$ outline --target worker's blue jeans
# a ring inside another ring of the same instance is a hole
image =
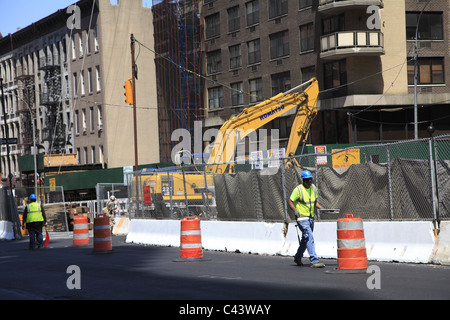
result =
[[[27,223],[27,227],[29,234],[29,245],[30,249],[40,248],[42,246],[43,242],[43,236],[42,232],[43,224],[42,222],[33,222],[31,223]]]
[[[315,251],[315,247],[313,234],[314,224],[314,218],[310,217],[309,219],[297,221],[299,226],[302,233],[302,237],[300,243],[300,245],[295,256],[296,260],[300,261],[306,249],[307,249],[309,256],[310,262],[313,264],[319,262],[318,256]]]

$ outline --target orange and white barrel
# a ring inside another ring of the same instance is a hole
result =
[[[88,245],[90,240],[89,241],[89,237],[88,218],[80,215],[74,218],[73,225],[73,245]]]
[[[111,232],[110,221],[108,217],[100,213],[94,220],[94,252],[106,252],[112,250],[112,243]]]
[[[352,214],[347,214],[347,217],[342,219],[337,219],[337,233],[338,269],[343,269],[347,270],[352,269],[367,269],[368,265],[363,226],[363,220],[360,218],[354,218]]]
[[[191,217],[185,217],[181,222],[180,249],[180,257],[183,259],[199,259],[203,258],[203,253],[202,248],[201,237],[200,220],[196,215]]]

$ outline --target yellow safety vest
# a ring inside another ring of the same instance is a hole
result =
[[[300,216],[305,217],[314,217],[314,211],[315,203],[318,197],[317,189],[313,184],[308,190],[301,184],[294,189],[294,193],[296,190],[298,194],[293,197],[297,197],[295,204],[296,209],[300,214]],[[291,200],[293,200],[292,197],[291,195]]]
[[[27,214],[26,223],[39,222],[44,221],[43,215],[41,210],[41,206],[39,203],[33,202],[27,205]]]

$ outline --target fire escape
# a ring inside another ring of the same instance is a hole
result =
[[[19,82],[19,102],[18,109],[20,117],[20,128],[21,136],[18,142],[18,147],[22,149],[22,154],[31,154],[31,148],[33,145],[33,133],[32,129],[33,127],[32,122],[36,118],[35,97],[35,83],[33,74],[28,74],[26,68],[22,67],[17,70],[17,76],[16,78]],[[36,138],[38,135],[35,130]]]
[[[45,107],[44,114],[44,126],[42,129],[42,142],[48,142],[48,147],[47,154],[59,154],[64,153],[65,145],[65,125],[63,121],[62,98],[61,100],[62,87],[60,67],[59,62],[57,57],[52,58],[40,58],[40,70],[44,72],[42,92],[40,94],[40,105]]]

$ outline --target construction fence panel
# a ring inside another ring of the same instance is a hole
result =
[[[435,159],[436,181],[438,204],[437,208],[438,212],[438,219],[443,220],[449,220],[450,218],[450,149],[450,136],[442,136],[433,139],[434,145]]]
[[[111,196],[115,196],[115,217],[127,216],[129,211],[128,206],[129,201],[128,194],[128,187],[126,184],[118,183],[100,183],[96,185],[96,201],[95,208],[93,208],[93,212],[97,215],[101,213],[103,208],[105,207]]]
[[[288,207],[287,202],[294,188],[302,182],[301,173],[306,169],[312,172],[319,194],[319,203],[326,209],[339,209],[340,214],[316,215],[318,220],[334,220],[350,213],[367,220],[426,220],[449,219],[450,198],[448,191],[450,187],[450,135],[433,138],[353,147],[321,154],[310,154],[300,155],[280,160],[279,166],[268,165],[269,161],[263,160],[258,166],[251,162],[226,164],[232,169],[227,171],[219,169],[218,165],[185,165],[168,168],[134,172],[130,178],[128,188],[130,207],[132,211],[131,217],[179,219],[189,215],[196,215],[204,219],[233,220],[288,221],[295,219],[294,212]],[[144,194],[146,188],[147,202]]]

